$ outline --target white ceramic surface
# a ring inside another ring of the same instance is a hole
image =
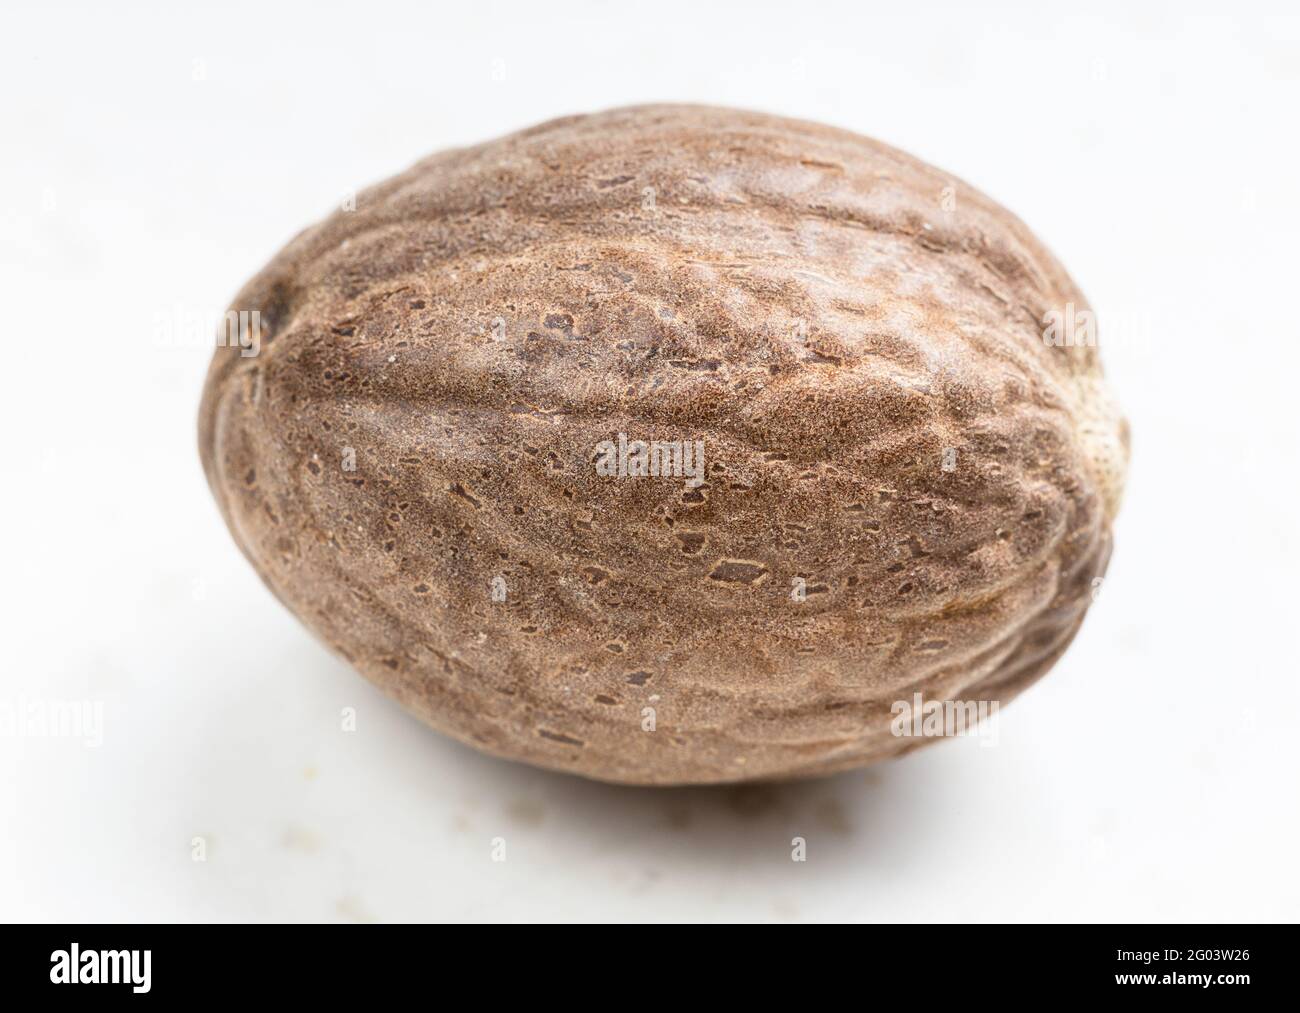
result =
[[[1294,4],[1080,4],[1077,16],[1031,4],[616,4],[392,4],[377,2],[279,12],[264,3],[223,3],[200,15],[171,4],[3,6],[0,72],[0,280],[6,380],[0,402],[4,594],[0,703],[12,708],[81,700],[103,706],[102,738],[0,736],[0,919],[422,920],[426,919],[873,920],[1295,920],[1300,914],[1296,628],[1297,335],[1297,22]],[[210,348],[186,334],[193,317],[214,314],[285,240],[356,190],[441,147],[473,143],[560,114],[657,99],[754,107],[833,123],[886,140],[963,177],[1015,211],[1060,255],[1099,311],[1105,366],[1133,424],[1134,460],[1112,568],[1081,634],[1056,671],[1001,714],[997,744],[944,742],[902,761],[822,782],[776,788],[670,791],[606,787],[488,759],[426,731],[319,646],[261,585],[222,526],[197,463],[194,416]],[[794,836],[807,839],[807,862],[790,861]],[[356,708],[356,731],[339,728],[346,707]]]

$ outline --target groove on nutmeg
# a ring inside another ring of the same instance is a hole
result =
[[[645,106],[557,120],[482,145],[434,154],[296,237],[235,297],[234,310],[258,310],[266,324],[258,355],[216,349],[200,409],[200,455],[232,535],[267,585],[318,637],[433,728],[493,754],[609,781],[648,784],[707,783],[820,775],[894,756],[927,741],[890,730],[897,701],[1005,703],[1050,668],[1076,634],[1108,559],[1128,450],[1127,427],[1105,388],[1095,343],[1045,341],[1043,321],[1063,307],[1088,305],[1063,268],[1016,217],[957,179],[886,145],[842,130],[750,112],[691,106]]]

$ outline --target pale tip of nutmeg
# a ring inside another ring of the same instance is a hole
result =
[[[1078,422],[1077,434],[1088,468],[1096,484],[1104,506],[1107,526],[1114,523],[1122,498],[1130,453],[1130,431],[1128,423],[1101,375],[1079,377]]]

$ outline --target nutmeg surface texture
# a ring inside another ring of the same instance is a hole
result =
[[[1004,704],[1049,669],[1075,636],[1106,566],[1128,452],[1127,427],[1105,388],[1086,301],[1061,265],[1015,216],[956,178],[886,145],[843,130],[751,112],[695,106],[644,106],[556,120],[482,145],[434,154],[298,235],[237,296],[231,308],[261,321],[255,342],[217,347],[203,391],[198,437],[205,474],[234,538],[272,592],[325,643],[432,728],[492,754],[607,781],[665,785],[822,775],[896,755],[933,740],[898,730],[899,705],[924,701]]]

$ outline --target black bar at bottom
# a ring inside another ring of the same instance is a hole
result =
[[[1210,992],[1279,984],[1277,956],[1288,951],[1291,925],[897,925],[804,927],[768,929],[746,926],[602,927],[599,938],[583,939],[587,926],[548,927],[543,935],[526,926],[70,925],[0,925],[0,970],[6,999],[71,997],[88,1004],[116,996],[144,1003],[152,998],[213,1000],[276,997],[338,1001],[422,992],[432,1001],[456,1001],[444,990],[455,980],[488,1002],[513,989],[537,999],[560,988],[573,1001],[609,1003],[608,985],[625,984],[615,995],[677,991],[688,980],[717,982],[723,997],[733,1000],[753,988],[763,991],[775,979],[787,988],[815,973],[825,987],[828,973],[852,990],[856,977],[921,994],[951,986],[959,995],[980,982],[1004,995],[1082,994],[1158,988]],[[829,933],[838,933],[848,952],[832,947]],[[578,1001],[574,986],[589,997]]]

